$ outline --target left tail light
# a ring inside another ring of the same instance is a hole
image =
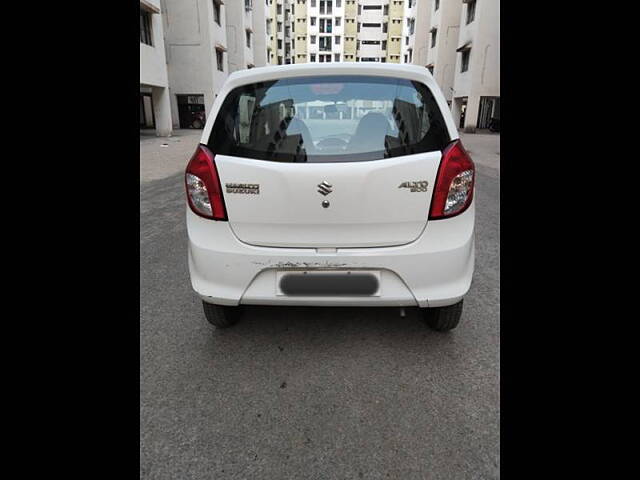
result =
[[[193,212],[202,217],[217,220],[227,220],[227,216],[220,182],[214,158],[214,154],[204,145],[199,145],[186,168],[185,177],[185,181],[188,203]]]

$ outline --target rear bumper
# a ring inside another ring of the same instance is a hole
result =
[[[470,288],[474,266],[474,219],[475,201],[466,212],[450,219],[430,221],[418,239],[406,245],[390,247],[336,249],[330,252],[315,249],[258,247],[242,243],[234,235],[227,222],[217,222],[198,217],[187,207],[187,226],[189,239],[188,258],[192,287],[204,301],[222,305],[254,304],[259,305],[374,306],[409,306],[432,307],[451,305],[459,301]],[[380,272],[380,291],[378,296],[356,297],[306,297],[277,295],[276,273],[285,270],[310,270],[314,269],[359,270],[374,270]]]

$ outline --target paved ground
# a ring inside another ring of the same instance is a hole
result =
[[[466,134],[460,131],[460,137],[465,148],[469,153],[475,162],[483,172],[491,176],[497,176],[499,179],[500,161],[500,134]]]
[[[226,331],[216,331],[204,321],[199,301],[191,291],[187,271],[182,173],[141,183],[140,266],[140,304],[140,414],[141,441],[140,476],[144,479],[339,479],[499,479],[499,173],[499,157],[494,150],[500,136],[487,135],[490,139],[466,135],[463,140],[479,165],[477,183],[477,243],[474,282],[466,300],[461,326],[449,334],[438,334],[427,329],[413,310],[401,319],[396,309],[302,308],[252,307],[238,326]],[[184,157],[164,164],[184,166]],[[150,155],[165,155],[150,148]]]
[[[174,130],[172,137],[156,137],[154,131],[145,131],[140,138],[140,184],[164,178],[179,172],[183,172],[191,156],[194,152],[202,134],[202,130],[190,129]]]

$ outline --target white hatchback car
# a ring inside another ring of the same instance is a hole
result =
[[[441,332],[457,327],[462,311],[462,298],[470,287],[474,266],[474,165],[462,145],[447,103],[430,73],[423,67],[377,63],[335,63],[265,67],[231,73],[216,99],[202,135],[201,142],[186,169],[188,260],[192,286],[203,302],[206,319],[219,328],[236,323],[242,305],[377,306],[421,307],[428,325]]]

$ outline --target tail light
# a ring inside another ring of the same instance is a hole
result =
[[[185,182],[188,202],[192,211],[198,215],[207,218],[217,220],[227,220],[227,216],[219,178],[214,159],[214,155],[208,148],[203,145],[199,145],[186,168],[185,177]]]
[[[437,219],[450,217],[460,214],[468,208],[472,201],[475,176],[475,165],[458,139],[447,146],[444,150],[434,190],[429,217],[431,219]]]

